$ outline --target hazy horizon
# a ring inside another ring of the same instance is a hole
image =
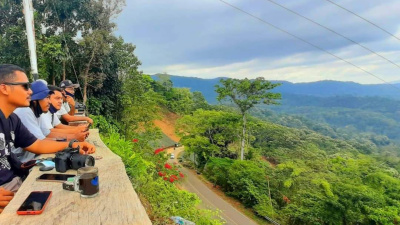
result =
[[[286,80],[280,80],[276,79],[278,80],[268,80],[271,81],[278,81],[289,82],[294,84],[305,83],[313,83],[326,81],[341,82],[354,83],[364,85],[365,85],[386,84],[387,83],[375,83],[367,84],[359,83],[355,81],[344,81],[328,79],[323,80],[309,81],[304,81],[294,82]],[[167,75],[171,76],[189,78],[195,78],[209,80],[226,78],[230,78],[228,77],[222,77],[224,76],[218,77],[207,77],[207,78],[196,76],[186,76],[175,74],[168,74],[167,72]],[[400,84],[400,80],[396,80],[398,81],[393,81],[387,84],[389,84]],[[155,76],[163,73],[156,73],[154,74],[149,74],[147,75]],[[255,78],[250,78],[253,79]],[[245,78],[244,76],[243,78]]]

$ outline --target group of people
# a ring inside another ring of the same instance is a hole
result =
[[[74,84],[69,80],[62,81],[59,87],[47,84],[45,80],[38,80],[30,83],[24,70],[16,65],[6,64],[0,65],[0,213],[11,200],[15,192],[17,192],[23,181],[13,166],[14,161],[16,160],[22,163],[32,160],[41,154],[54,153],[62,150],[68,147],[76,148],[79,146],[82,154],[90,154],[95,151],[95,147],[85,141],[89,134],[87,125],[79,126],[71,126],[62,124],[61,120],[66,122],[79,121],[86,121],[90,124],[94,123],[89,117],[75,116],[75,103],[74,98],[75,88],[79,88],[79,84]]]

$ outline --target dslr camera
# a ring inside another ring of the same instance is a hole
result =
[[[55,164],[56,171],[59,172],[63,173],[70,169],[72,169],[76,170],[82,167],[85,167],[94,166],[95,162],[95,158],[89,155],[83,155],[79,153],[79,146],[76,148],[69,147],[61,151],[56,153],[54,160]]]

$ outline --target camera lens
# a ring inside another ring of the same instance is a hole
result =
[[[87,156],[86,160],[85,161],[85,167],[94,166],[95,162],[95,161],[94,157],[90,156]]]
[[[71,167],[76,170],[82,167],[93,166],[94,166],[95,162],[94,158],[92,156],[86,155],[82,155],[78,153],[74,153],[76,154],[72,154],[70,159],[71,161]]]

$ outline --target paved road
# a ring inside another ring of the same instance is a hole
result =
[[[258,225],[254,221],[250,219],[240,212],[219,196],[212,191],[198,178],[196,174],[183,167],[179,170],[186,175],[186,179],[182,182],[182,186],[187,190],[193,193],[196,193],[202,201],[201,207],[205,208],[214,209],[212,210],[219,209],[221,212],[221,216],[226,220],[226,224],[231,225]],[[180,147],[175,150],[168,151],[171,153],[173,152],[175,155],[175,159],[169,161],[177,162],[177,158],[180,152],[183,151],[183,147]]]

